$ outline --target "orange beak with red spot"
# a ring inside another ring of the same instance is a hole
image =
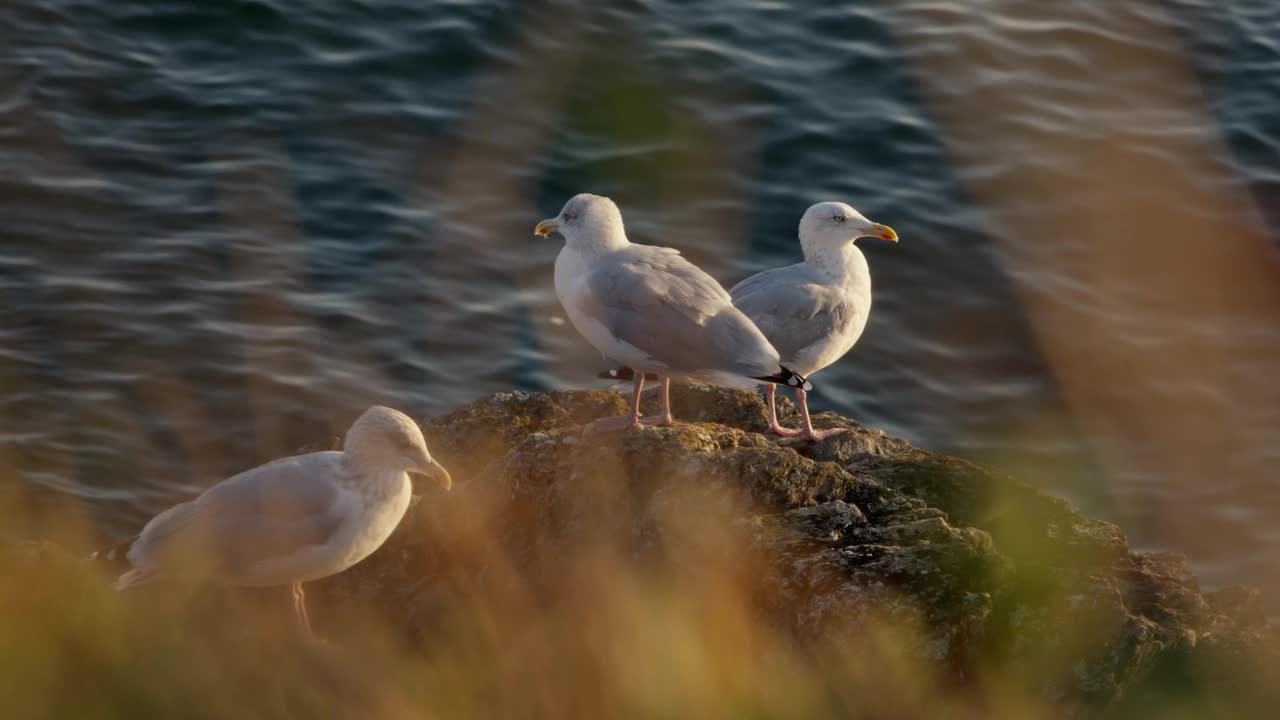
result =
[[[554,219],[546,219],[539,222],[535,228],[534,232],[536,236],[545,237],[549,236],[553,232],[557,232],[560,228],[559,223]]]
[[[898,235],[891,227],[881,224],[876,224],[868,234],[886,240],[896,242],[898,241]]]

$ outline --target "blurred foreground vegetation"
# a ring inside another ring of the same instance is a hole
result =
[[[1263,717],[1280,697],[1273,681],[1277,647],[1245,590],[1202,597],[1174,560],[1122,551],[1125,565],[1081,556],[1096,546],[1054,544],[1054,533],[1108,534],[1114,526],[1085,520],[1066,504],[858,428],[806,457],[751,433],[713,424],[632,431],[586,446],[571,431],[579,416],[598,414],[620,398],[602,393],[497,396],[425,426],[432,449],[461,482],[453,494],[424,496],[386,547],[348,573],[308,586],[312,621],[323,642],[306,641],[296,632],[287,589],[233,590],[155,585],[120,594],[110,589],[111,571],[49,542],[0,545],[0,710],[5,718],[483,718],[854,718]],[[758,418],[754,395],[681,393],[683,416],[749,426]],[[46,518],[48,537],[90,536],[73,514]],[[1063,596],[1057,575],[1077,574],[1080,594]],[[1085,529],[1045,528],[1070,517]],[[0,522],[16,521],[22,507],[9,505]],[[967,548],[979,554],[954,565],[952,555]]]

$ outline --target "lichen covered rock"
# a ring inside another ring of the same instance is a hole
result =
[[[553,603],[569,556],[598,548],[603,562],[655,566],[693,582],[712,569],[741,575],[741,588],[777,624],[803,641],[837,646],[878,622],[901,623],[917,629],[908,651],[959,684],[997,668],[1046,698],[1087,707],[1116,706],[1165,674],[1171,662],[1184,669],[1269,637],[1265,618],[1247,611],[1247,593],[1203,595],[1179,556],[1134,552],[1117,526],[1083,517],[1070,503],[957,458],[931,453],[829,413],[816,416],[818,426],[844,426],[850,430],[819,444],[765,437],[762,399],[751,393],[694,387],[673,389],[677,427],[638,427],[620,433],[582,437],[581,425],[596,417],[624,412],[625,398],[608,392],[501,393],[422,424],[433,453],[453,474],[458,485],[452,495],[433,494],[416,505],[386,547],[349,572],[317,584],[330,603],[359,603],[399,615],[409,633],[442,616],[467,594],[520,592]],[[477,542],[498,551],[505,565],[495,569],[491,554],[476,556]]]

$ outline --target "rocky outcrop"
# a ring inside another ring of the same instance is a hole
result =
[[[803,643],[836,648],[883,624],[912,628],[905,652],[961,687],[994,672],[1064,706],[1121,708],[1168,682],[1228,683],[1239,663],[1274,656],[1275,638],[1248,590],[1202,593],[1180,556],[1135,552],[1117,526],[1083,517],[1069,502],[957,458],[931,453],[829,413],[817,416],[818,426],[846,426],[850,431],[818,444],[765,437],[761,399],[750,393],[694,387],[672,390],[678,427],[643,427],[584,439],[579,432],[584,421],[626,409],[622,395],[602,392],[501,393],[422,424],[434,455],[451,470],[458,485],[448,497],[434,493],[416,505],[386,547],[354,569],[315,586],[330,608],[354,603],[386,614],[413,636],[427,639],[452,606],[486,594],[517,593],[551,602],[585,548],[610,563],[657,567],[695,583],[709,567],[725,571],[768,619]]]

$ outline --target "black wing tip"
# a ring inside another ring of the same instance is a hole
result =
[[[133,544],[140,538],[140,533],[115,544],[94,551],[85,557],[86,561],[125,568],[129,567],[127,555]]]
[[[618,381],[625,381],[634,380],[635,376],[635,371],[629,367],[624,366],[617,368],[604,371],[597,374],[596,378]],[[645,373],[645,380],[659,380],[658,375],[651,373]]]
[[[809,391],[813,390],[813,384],[804,377],[781,365],[781,371],[770,376],[754,377],[753,379],[780,385],[784,385]]]
[[[753,379],[800,389],[807,391],[813,390],[813,384],[804,377],[782,366],[781,371],[770,376],[753,377]],[[596,377],[600,379],[619,381],[627,381],[634,380],[636,374],[634,370],[625,366],[614,369],[599,372]],[[645,380],[658,380],[657,375],[650,373],[645,373]]]

